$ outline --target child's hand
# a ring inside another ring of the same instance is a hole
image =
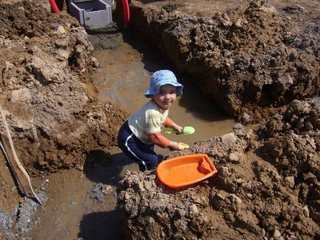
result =
[[[171,141],[168,147],[171,151],[176,150],[180,150],[179,143],[177,142],[173,142]]]
[[[183,130],[183,126],[182,128],[181,126],[174,123],[172,126],[172,128],[176,130],[178,133],[176,134],[181,134]]]

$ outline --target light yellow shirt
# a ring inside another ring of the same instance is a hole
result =
[[[134,135],[145,144],[151,144],[152,142],[148,139],[148,134],[152,134],[160,132],[163,127],[167,117],[169,113],[169,110],[164,110],[159,107],[153,100],[150,100],[135,113],[129,117],[128,122],[130,128]]]

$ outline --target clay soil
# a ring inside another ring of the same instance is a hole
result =
[[[209,96],[231,116],[239,121],[228,134],[196,143],[190,149],[171,153],[168,157],[194,153],[207,153],[218,169],[218,175],[194,186],[178,190],[169,189],[158,181],[154,171],[144,172],[129,171],[120,179],[112,179],[117,182],[116,189],[108,188],[108,181],[92,190],[95,196],[87,195],[98,201],[110,192],[117,197],[117,210],[107,216],[123,223],[121,231],[118,225],[113,227],[116,233],[110,239],[320,239],[320,102],[319,98],[320,10],[319,1],[200,1],[130,1],[131,18],[129,30],[134,30],[145,42],[160,49],[175,71],[192,79],[192,84]],[[112,148],[116,147],[116,137],[119,126],[128,116],[128,111],[111,101],[103,105],[91,97],[88,87],[92,85],[92,75],[101,65],[92,55],[98,48],[98,41],[101,34],[92,37],[64,10],[57,14],[53,14],[47,1],[33,0],[5,0],[0,3],[0,59],[2,71],[0,76],[1,104],[3,116],[0,129],[1,139],[10,159],[15,159],[5,125],[7,121],[17,155],[36,186],[36,198],[31,189],[27,188],[28,198],[17,182],[4,154],[0,156],[0,210],[0,239],[32,239],[31,230],[41,224],[39,209],[46,207],[48,195],[59,197],[59,188],[74,188],[83,176],[99,183],[92,172],[112,164]],[[64,239],[102,239],[89,223],[101,218],[97,211],[83,204],[83,208],[92,213],[87,221],[82,222],[81,231],[77,236],[70,236],[66,229]],[[116,23],[104,32],[111,43],[99,47],[112,49],[117,47],[115,34],[124,32],[121,0],[116,4],[115,19]],[[57,173],[55,188],[46,188],[46,178]],[[256,130],[246,131],[241,124],[260,123]],[[13,163],[19,177],[25,179],[17,165]],[[69,205],[73,202],[68,194],[67,200]],[[29,186],[24,179],[22,185]]]

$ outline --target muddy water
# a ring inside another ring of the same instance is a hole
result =
[[[118,148],[104,150],[112,154],[112,162],[106,161],[107,156],[96,159],[97,163],[82,171],[74,170],[56,173],[47,178],[34,179],[34,183],[46,193],[48,199],[44,207],[38,214],[37,219],[40,223],[30,234],[32,239],[62,240],[77,239],[91,240],[95,239],[118,240],[123,238],[119,211],[116,207],[117,196],[116,191],[117,184],[127,170],[138,171],[137,165],[123,155]],[[153,71],[166,68],[170,69],[159,51],[150,47],[146,47],[144,43],[135,37],[122,35],[119,34],[115,40],[120,44],[116,48],[100,50],[93,55],[99,60],[101,67],[93,77],[93,83],[88,85],[88,93],[102,102],[112,100],[120,104],[130,112],[134,112],[142,106],[148,100],[143,95],[149,85],[149,79]],[[197,91],[192,85],[188,84],[188,79],[178,75],[178,80],[185,85],[184,95],[179,97],[170,110],[170,117],[181,126],[193,126],[196,130],[195,134],[186,136],[167,135],[168,139],[186,143],[190,145],[197,141],[221,135],[231,131],[234,121],[226,116],[212,101]],[[166,154],[170,150],[157,148],[157,151]],[[106,37],[106,41],[111,40]]]

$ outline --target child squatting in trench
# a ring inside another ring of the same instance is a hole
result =
[[[168,127],[176,130],[179,135],[184,128],[174,122],[168,117],[169,111],[169,107],[173,104],[176,99],[176,97],[181,95],[184,88],[182,84],[178,83],[176,76],[169,70],[160,70],[153,73],[150,79],[150,88],[145,92],[144,96],[151,99],[136,112],[130,116],[128,120],[122,125],[118,133],[118,137],[117,139],[119,148],[129,157],[138,163],[140,171],[151,170],[157,167],[158,165],[165,157],[161,154],[157,154],[154,150],[154,146],[156,145],[163,148],[169,148],[172,150],[181,150],[178,142],[171,141],[162,135],[161,131],[163,127]]]

